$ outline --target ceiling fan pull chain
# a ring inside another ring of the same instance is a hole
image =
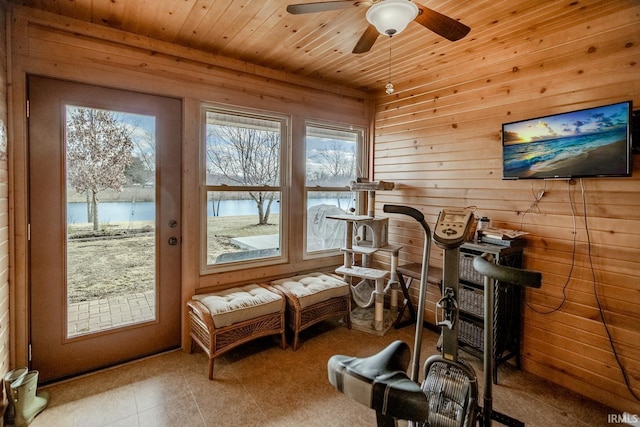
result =
[[[394,92],[394,88],[392,83],[391,82],[391,60],[392,56],[391,47],[391,41],[392,37],[390,35],[389,37],[389,67],[388,82],[385,87],[386,88],[386,92],[389,96],[390,95]]]

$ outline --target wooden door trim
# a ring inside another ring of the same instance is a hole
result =
[[[156,279],[158,284],[156,320],[128,326],[91,335],[92,343],[112,350],[114,356],[109,360],[105,351],[91,352],[90,363],[76,355],[75,348],[86,340],[87,336],[68,338],[66,333],[66,295],[60,295],[59,307],[51,309],[47,302],[57,299],[56,291],[29,303],[30,341],[41,347],[31,349],[33,354],[38,351],[38,363],[43,363],[43,343],[52,343],[39,332],[36,343],[33,328],[38,326],[32,323],[42,313],[55,319],[58,325],[55,334],[61,333],[63,337],[53,339],[61,344],[57,346],[59,354],[55,356],[47,349],[46,357],[52,359],[44,365],[52,372],[58,372],[55,367],[74,363],[78,365],[77,374],[181,346],[181,330],[182,308],[180,283],[181,269],[181,254],[180,245],[170,246],[165,242],[170,233],[181,239],[181,184],[181,145],[173,145],[182,135],[182,105],[179,99],[135,93],[131,91],[107,88],[46,78],[32,77],[30,81],[39,82],[39,94],[43,94],[47,85],[58,85],[50,92],[47,102],[55,102],[62,108],[70,100],[70,104],[94,106],[93,100],[98,94],[106,98],[116,96],[110,102],[98,102],[95,108],[105,108],[155,116],[157,141],[156,200],[158,206],[156,220]],[[52,185],[59,189],[45,196],[53,199],[48,206],[60,205],[60,195],[64,195],[64,159],[59,159],[59,164],[52,172],[59,182]],[[59,110],[46,119],[48,124],[46,131],[61,132],[63,125]],[[47,152],[49,146],[44,146],[44,157],[59,156],[62,150],[57,136],[51,153]],[[51,104],[31,105],[31,109],[41,118],[46,117],[45,111]],[[166,168],[161,163],[162,144],[172,149],[173,153],[164,155],[171,161]],[[65,254],[66,234],[63,230],[52,235],[60,241],[60,252]],[[63,202],[54,218],[61,224],[66,224],[66,210]],[[168,272],[176,272],[174,286],[161,286],[162,279],[170,276]],[[31,137],[31,141],[45,141],[51,137],[41,135],[38,128]],[[40,143],[37,151],[35,145],[27,151],[28,160],[37,154],[44,144]],[[42,178],[35,174],[27,174],[30,185]],[[169,218],[178,220],[179,226],[174,230],[168,226]],[[42,243],[31,239],[30,245],[44,252],[38,245]],[[39,272],[39,289],[43,290],[43,273]],[[30,284],[34,279],[31,274],[38,267],[29,266]],[[29,191],[27,201],[42,200],[33,198],[35,193]],[[58,275],[63,274],[62,283],[66,280],[66,271],[63,267]],[[173,254],[167,258],[161,259],[166,250]],[[129,338],[124,346],[120,340],[125,335]],[[162,175],[176,178],[162,181]],[[73,93],[67,96],[60,87]],[[46,271],[58,269],[45,265]],[[41,371],[42,379],[47,379],[45,373]],[[39,188],[51,188],[50,184]],[[53,381],[58,374],[52,373]],[[39,191],[38,196],[48,191]],[[154,325],[153,333],[148,329]],[[33,220],[31,211],[28,219]],[[136,353],[132,358],[130,350]],[[171,209],[170,213],[166,211],[167,206]],[[46,207],[46,203],[36,206]]]

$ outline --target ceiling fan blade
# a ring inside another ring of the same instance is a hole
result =
[[[317,2],[298,4],[287,5],[287,12],[294,14],[299,14],[312,13],[336,10],[349,8],[355,6],[359,6],[360,4],[366,2],[347,0],[341,1],[333,1]]]
[[[372,47],[380,34],[374,26],[370,24],[360,38],[357,43],[352,52],[356,54],[368,52]]]
[[[417,22],[430,30],[451,41],[455,41],[464,37],[469,33],[470,29],[469,27],[456,20],[421,5],[417,5],[420,11],[414,21]]]

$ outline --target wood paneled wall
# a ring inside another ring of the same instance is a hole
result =
[[[634,392],[640,396],[640,154],[633,155],[633,177],[576,181],[503,181],[501,166],[501,123],[508,122],[631,99],[640,109],[640,3],[636,1],[599,2],[575,11],[569,19],[554,20],[550,9],[546,20],[527,27],[517,43],[491,52],[483,51],[482,34],[476,35],[479,45],[454,60],[424,64],[424,73],[407,80],[396,77],[396,94],[376,96],[374,166],[375,180],[395,181],[395,191],[377,193],[377,213],[385,203],[404,204],[420,209],[432,225],[442,207],[476,206],[476,216],[488,216],[496,226],[528,231],[524,267],[543,272],[543,288],[526,292],[522,349],[524,369],[623,412],[640,413],[640,404],[627,389],[612,346]],[[422,234],[414,220],[391,217],[390,240],[403,245],[402,262],[419,262],[422,254]],[[516,11],[496,25],[510,26],[522,19]],[[442,250],[434,248],[430,264],[441,266]],[[564,1],[544,4],[560,14]],[[537,204],[534,197],[543,189],[544,194]],[[428,310],[427,319],[433,318],[433,310]],[[602,321],[604,315],[610,338]]]
[[[3,24],[0,30],[0,376],[4,377],[4,375],[10,368],[10,293],[9,289],[10,247],[9,190],[9,176],[7,156],[7,66],[6,32]],[[0,1],[0,22],[4,24],[6,17],[6,5],[4,1]]]

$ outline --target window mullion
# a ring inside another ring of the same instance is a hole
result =
[[[310,192],[341,192],[350,191],[350,187],[348,186],[333,187],[311,186],[307,186],[309,187],[305,187],[305,191]]]
[[[223,185],[219,186],[207,185],[205,187],[205,191],[231,192],[250,192],[259,191],[268,192],[272,191],[276,192],[278,191],[282,191],[283,187],[261,186],[233,186]]]

